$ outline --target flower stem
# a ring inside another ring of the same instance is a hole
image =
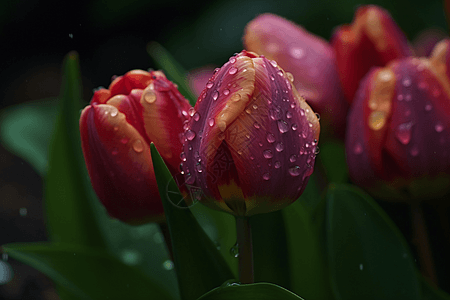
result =
[[[250,283],[254,283],[253,257],[253,251],[251,229],[248,217],[236,217],[237,241],[239,252],[239,281],[246,284]]]
[[[167,249],[170,257],[173,262],[173,254],[172,243],[168,226],[166,222],[161,222],[159,223],[158,223],[160,230],[164,238]]]
[[[426,225],[421,204],[417,201],[411,203],[412,230],[413,234],[413,243],[415,244],[418,256],[421,269],[421,273],[437,286],[438,282],[435,270],[434,262],[430,245]]]

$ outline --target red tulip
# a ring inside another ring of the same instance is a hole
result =
[[[408,44],[406,37],[393,20],[387,11],[375,5],[369,5],[358,8],[352,24],[338,27],[333,36],[331,42],[336,52],[338,70],[346,98],[351,104],[361,80],[371,67],[378,66],[384,66],[392,60],[406,57],[413,54]]]
[[[333,132],[343,133],[345,129],[346,114],[348,107],[340,83],[336,65],[336,58],[333,48],[323,39],[310,33],[303,28],[281,17],[270,14],[263,14],[251,21],[245,29],[244,42],[246,49],[263,55],[278,62],[279,66],[294,76],[294,85],[300,94],[306,99],[313,109],[321,115],[323,122],[321,127]]]
[[[186,128],[182,168],[185,174],[186,184],[202,189],[203,195],[200,201],[210,207],[228,212],[238,216],[246,216],[278,210],[295,201],[303,191],[313,170],[320,128],[317,116],[298,93],[292,83],[293,78],[285,73],[275,62],[251,52],[244,51],[233,57],[219,69],[213,75],[198,99],[193,117]]]
[[[178,91],[174,84],[167,79],[162,72],[158,71],[147,72],[139,70],[134,70],[114,80],[108,89],[101,89],[95,92],[90,105],[83,110],[80,120],[80,129],[83,152],[92,184],[99,198],[111,216],[131,224],[141,224],[151,221],[160,221],[165,217],[155,178],[149,146],[151,142],[155,144],[172,173],[175,174],[181,161],[180,154],[182,147],[180,137],[183,131],[183,123],[188,120],[189,103]]]
[[[352,180],[376,194],[380,194],[383,188],[389,188],[393,198],[401,199],[416,198],[431,198],[442,192],[442,181],[448,184],[443,185],[447,190],[450,182],[450,158],[449,154],[450,136],[450,40],[444,40],[436,46],[430,58],[408,58],[391,62],[387,67],[374,69],[365,78],[357,93],[349,115],[346,140],[347,156],[349,171]],[[441,186],[440,189],[426,188],[434,185]]]

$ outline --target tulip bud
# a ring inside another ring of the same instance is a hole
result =
[[[200,189],[203,193],[200,201],[209,207],[225,211],[237,216],[246,216],[278,210],[295,201],[303,191],[313,170],[320,128],[317,117],[307,103],[298,93],[292,83],[292,75],[283,71],[275,62],[251,52],[244,51],[233,57],[213,74],[200,96],[195,107],[195,112],[186,129],[182,168],[185,174],[186,183]]]
[[[251,21],[245,29],[244,42],[246,49],[263,55],[269,59],[277,61],[281,68],[293,74],[295,79],[293,83],[300,95],[304,97],[315,111],[322,116],[322,127],[332,132],[343,133],[345,129],[346,116],[348,107],[340,83],[336,65],[336,58],[333,48],[323,39],[310,33],[303,28],[281,17],[270,14],[263,14]]]
[[[390,194],[397,200],[434,198],[448,190],[450,179],[450,158],[449,154],[450,140],[450,40],[439,42],[430,58],[408,58],[390,63],[387,67],[374,69],[366,77],[357,93],[349,115],[346,138],[347,158],[350,176],[355,183],[365,187],[378,196],[385,198]]]
[[[408,44],[406,37],[391,17],[388,12],[381,8],[374,5],[360,6],[357,10],[352,24],[338,27],[333,36],[331,42],[336,52],[338,71],[347,101],[352,102],[361,79],[373,66],[384,66],[392,60],[406,57],[413,54]]]
[[[176,173],[181,160],[180,155],[182,148],[180,137],[182,135],[184,122],[188,120],[188,112],[191,107],[187,101],[178,91],[174,84],[167,80],[163,73],[159,71],[146,72],[139,70],[134,70],[114,80],[108,89],[101,89],[96,91],[89,106],[83,110],[80,120],[80,127],[82,147],[89,175],[96,194],[111,216],[131,224],[141,224],[152,221],[161,221],[165,217],[154,173],[150,151],[150,143],[154,142],[172,173]]]

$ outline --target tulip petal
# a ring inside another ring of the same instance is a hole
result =
[[[152,75],[148,72],[141,70],[133,70],[128,72],[124,75],[118,77],[110,84],[109,89],[111,93],[111,96],[120,95],[120,94],[127,95],[134,89],[145,89],[152,81]]]
[[[125,115],[117,110],[113,105],[92,105],[83,110],[80,121],[80,127],[83,151],[92,184],[100,200],[104,205],[111,216],[131,224],[141,224],[151,221],[160,221],[163,217],[163,210],[154,174],[149,145],[134,127],[127,123]]]
[[[347,100],[351,103],[354,97],[360,81],[372,66],[383,66],[395,59],[406,57],[412,55],[412,52],[405,36],[392,19],[388,12],[374,5],[362,6],[356,11],[354,19],[351,25],[345,25],[338,28],[333,35],[331,42],[336,52],[338,71]]]
[[[275,60],[284,70],[294,74],[294,85],[301,95],[306,99],[313,109],[321,115],[331,131],[343,133],[346,119],[341,116],[346,115],[348,106],[345,100],[337,70],[334,50],[325,40],[310,33],[303,28],[281,17],[270,14],[263,14],[250,22],[245,29],[244,42],[247,49],[263,55],[269,59]]]

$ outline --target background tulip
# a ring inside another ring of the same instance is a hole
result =
[[[450,123],[449,40],[444,40],[436,46],[430,58],[409,58],[392,62],[385,68],[374,69],[365,78],[357,94],[349,115],[346,140],[347,158],[350,175],[353,181],[378,194],[384,189],[383,198],[412,199],[433,198],[448,190],[450,163],[448,150],[450,139],[449,131]],[[390,189],[389,194],[385,192],[386,187]]]
[[[149,146],[151,142],[155,144],[173,174],[177,173],[178,166],[181,161],[179,157],[182,148],[180,137],[184,121],[188,120],[189,103],[178,91],[174,84],[167,80],[163,73],[159,71],[146,72],[139,70],[134,70],[114,80],[108,89],[101,89],[95,92],[90,105],[83,110],[80,120],[80,128],[83,152],[92,184],[99,198],[111,216],[131,224],[140,224],[152,221],[160,221],[163,217],[163,209],[156,183]]]
[[[271,14],[263,14],[254,19],[245,27],[244,44],[247,49],[265,56],[269,59],[275,60],[284,70],[293,74],[294,78],[293,84],[301,96],[305,98],[314,110],[322,116],[322,127],[329,131],[343,134],[345,127],[346,115],[348,107],[345,101],[336,66],[336,58],[333,48],[323,39],[310,33],[303,28],[281,17]]]
[[[244,51],[233,57],[215,72],[198,99],[193,116],[186,129],[182,168],[185,173],[186,183],[200,187],[205,194],[201,201],[212,208],[223,210],[238,216],[247,216],[281,209],[296,200],[304,189],[313,169],[320,128],[317,117],[306,102],[297,92],[292,84],[293,79],[291,73],[286,73],[274,62],[250,52]]]
[[[360,6],[356,12],[352,24],[338,27],[331,40],[333,47],[336,52],[338,72],[346,98],[352,104],[357,89],[361,80],[371,67],[378,66],[384,66],[389,62],[393,60],[409,56],[413,54],[409,46],[405,36],[386,10],[374,5]]]

